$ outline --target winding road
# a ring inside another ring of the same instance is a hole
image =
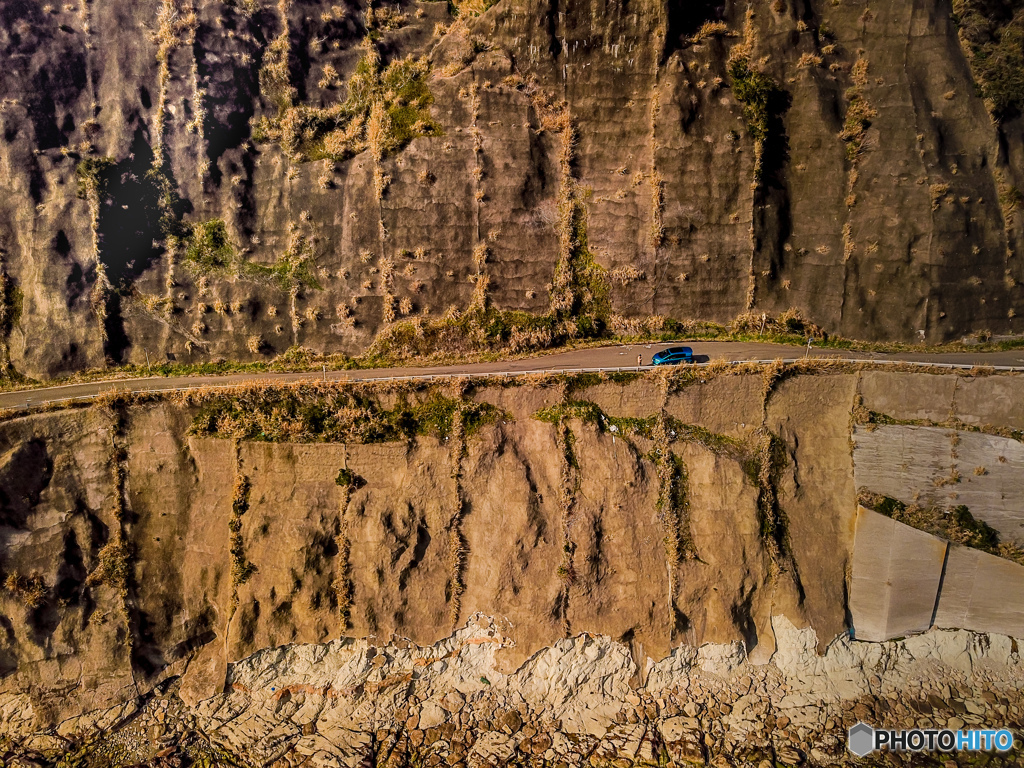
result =
[[[147,377],[65,384],[51,387],[10,391],[0,394],[0,409],[21,409],[67,400],[93,397],[111,390],[138,392],[176,390],[207,386],[227,386],[256,381],[283,383],[320,378],[330,381],[350,381],[395,378],[428,378],[437,376],[522,374],[530,372],[587,370],[596,371],[637,370],[637,356],[642,355],[643,365],[649,366],[652,355],[664,348],[686,344],[692,348],[698,363],[720,360],[738,361],[789,359],[804,357],[843,359],[877,362],[908,362],[926,365],[953,366],[980,365],[1024,370],[1024,349],[994,352],[906,353],[872,353],[854,350],[810,349],[786,345],[742,342],[685,342],[625,345],[580,349],[511,361],[499,361],[428,367],[405,367],[317,372],[279,373],[273,372],[194,376]]]

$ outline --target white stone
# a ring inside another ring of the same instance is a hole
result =
[[[428,701],[423,704],[419,714],[419,728],[423,730],[436,727],[444,723],[447,718],[447,713],[443,708],[433,701]]]

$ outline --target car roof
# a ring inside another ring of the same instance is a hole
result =
[[[665,355],[666,354],[672,354],[689,353],[693,351],[688,347],[672,347],[661,351],[659,354]]]

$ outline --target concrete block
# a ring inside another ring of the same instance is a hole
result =
[[[982,551],[953,545],[948,557],[934,624],[943,628],[959,628],[1024,638],[1024,566]]]
[[[855,634],[858,640],[882,641],[927,630],[931,625],[947,546],[947,542],[864,508],[858,508],[850,602]]]

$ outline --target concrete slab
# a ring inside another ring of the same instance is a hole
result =
[[[892,540],[889,576],[890,592],[886,630],[889,638],[898,637],[925,631],[931,626],[941,579],[943,565],[949,543],[944,540],[900,523],[895,523]]]
[[[998,531],[1002,540],[1024,545],[1024,444],[1013,439],[976,432],[958,432],[941,428],[882,424],[871,429],[859,424],[854,430],[854,475],[857,488],[887,495],[908,502],[918,498],[921,502],[936,504],[947,508],[961,504],[968,506],[975,517],[986,522]],[[955,468],[959,476],[959,482],[949,482]]]
[[[957,376],[949,374],[917,373],[882,371],[865,371],[862,375],[859,389],[864,406],[870,410],[882,413],[901,420],[922,420],[944,422],[949,419],[953,403],[954,392],[957,386]]]
[[[934,623],[936,627],[959,628],[1024,638],[1024,566],[978,550],[955,546],[949,552]]]
[[[1024,431],[1024,377],[1018,376],[1000,375],[961,379],[956,395],[956,409],[958,417],[966,423],[976,425],[992,425]]]
[[[862,506],[858,511],[856,534],[852,563],[852,571],[849,604],[855,638],[863,640],[880,641],[886,639],[889,586],[888,580],[891,551],[891,538],[894,521],[878,514],[867,514]]]
[[[977,571],[977,559],[975,554],[979,551],[952,545],[947,555],[946,568],[936,609],[934,625],[943,628],[966,628],[966,621],[975,587]]]
[[[855,636],[857,640],[881,641],[925,631],[931,626],[946,550],[947,542],[859,506],[854,549],[850,601]]]

